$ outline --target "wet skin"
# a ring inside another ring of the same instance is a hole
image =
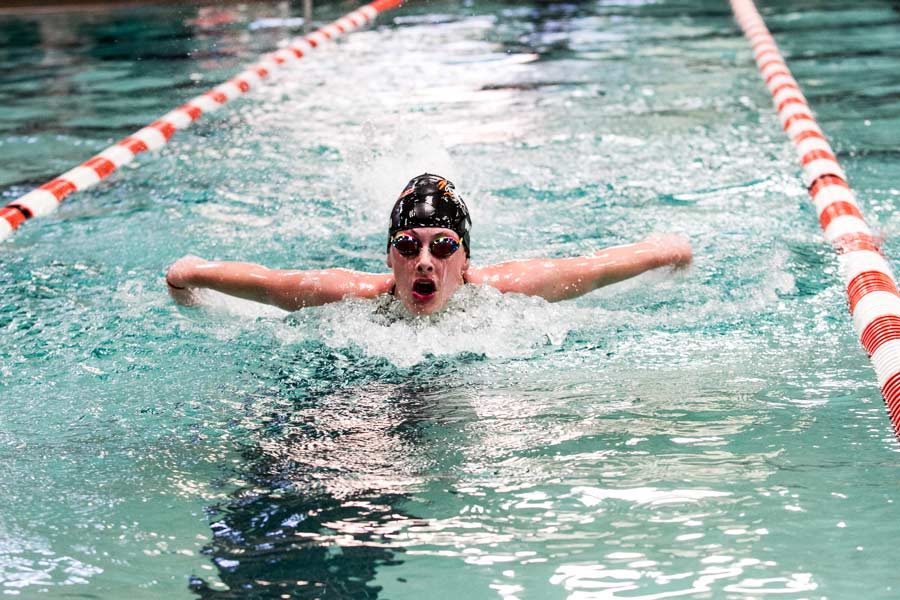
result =
[[[405,230],[394,235],[408,235],[419,240],[421,247],[417,255],[405,256],[401,254],[392,246],[387,258],[387,265],[392,269],[395,285],[395,295],[413,315],[429,315],[442,310],[458,288],[465,283],[464,277],[469,265],[469,260],[456,233],[449,229],[428,227]],[[430,245],[433,240],[443,236],[450,237],[460,242],[460,248],[448,258],[437,258],[431,254]]]

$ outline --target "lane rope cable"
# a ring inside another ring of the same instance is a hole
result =
[[[188,127],[205,113],[213,112],[223,105],[256,87],[283,65],[295,62],[317,47],[341,35],[355,30],[373,21],[379,13],[399,7],[403,0],[376,0],[307,35],[290,41],[284,48],[264,55],[255,63],[229,80],[194,98],[94,156],[85,162],[0,208],[0,242],[28,220],[53,213],[65,198],[72,193],[93,187],[117,169],[133,160],[137,154],[158,149],[167,143],[176,131]]]
[[[838,255],[839,271],[847,290],[849,308],[855,330],[873,365],[895,434],[900,438],[900,293],[888,262],[881,252],[880,243],[865,222],[845,173],[838,163],[835,155],[752,0],[730,0],[737,21],[750,43],[757,66],[772,96],[781,125],[795,146],[802,168],[804,181],[815,205],[826,240],[831,243]]]

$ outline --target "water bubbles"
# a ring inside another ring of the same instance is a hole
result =
[[[382,358],[401,368],[408,368],[431,358],[473,355],[491,359],[527,358],[546,348],[559,347],[569,331],[596,321],[596,316],[587,311],[563,304],[551,304],[541,299],[502,294],[490,287],[465,286],[456,293],[444,311],[428,317],[410,317],[401,303],[387,295],[374,302],[350,299],[312,311],[302,311],[291,318],[295,331],[282,331],[282,338],[288,340],[313,336],[334,348],[357,348],[368,356]]]

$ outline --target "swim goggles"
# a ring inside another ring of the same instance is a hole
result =
[[[454,238],[447,236],[438,236],[431,241],[429,245],[430,254],[439,259],[447,259],[459,249],[460,243]],[[402,256],[409,257],[418,255],[422,245],[420,240],[412,236],[403,234],[393,238],[390,243]]]

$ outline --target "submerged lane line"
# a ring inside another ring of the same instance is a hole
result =
[[[92,187],[107,177],[118,168],[132,161],[137,154],[159,148],[166,144],[176,131],[188,127],[203,114],[215,111],[223,105],[258,86],[272,73],[285,64],[297,61],[318,46],[343,34],[348,33],[373,21],[378,14],[398,7],[404,0],[376,0],[303,37],[293,40],[284,48],[264,55],[255,63],[227,81],[192,99],[76,167],[0,208],[0,242],[7,237],[27,220],[51,214],[69,194]]]
[[[730,0],[737,21],[750,42],[758,68],[773,98],[774,105],[783,128],[795,146],[802,166],[804,182],[815,205],[826,240],[831,243],[837,252],[841,275],[847,288],[849,306],[855,330],[873,365],[895,434],[900,438],[900,293],[888,263],[881,251],[880,244],[866,224],[843,170],[837,162],[835,155],[752,0]]]

